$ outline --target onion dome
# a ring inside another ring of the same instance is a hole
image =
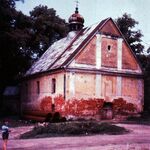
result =
[[[84,18],[79,14],[78,7],[76,7],[75,13],[70,16],[69,21],[69,25],[70,31],[78,31],[82,29],[84,25],[83,26],[84,22]]]

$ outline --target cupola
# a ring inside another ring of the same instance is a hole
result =
[[[84,22],[84,18],[79,14],[78,7],[78,5],[76,5],[75,13],[73,14],[69,17],[69,27],[70,31],[78,31],[82,29],[84,25],[83,26]]]

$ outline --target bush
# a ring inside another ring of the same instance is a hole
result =
[[[85,122],[74,122],[56,123],[50,123],[46,126],[38,126],[33,129],[33,130],[22,135],[21,134],[21,138],[33,138],[44,137],[61,136],[71,136],[84,135],[101,134],[123,134],[128,132],[125,128],[116,126],[109,123],[100,123],[92,121],[89,121]]]

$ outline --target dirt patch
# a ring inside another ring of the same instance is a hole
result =
[[[41,149],[48,150],[95,150],[150,150],[150,126],[146,125],[125,124],[117,124],[117,126],[120,126],[125,128],[131,131],[129,134],[121,135],[101,135],[85,136],[65,137],[56,137],[37,139],[21,140],[16,138],[19,134],[20,133],[32,129],[30,125],[30,127],[25,127],[19,128],[21,127],[12,128],[13,132],[11,133],[10,134],[10,138],[8,142],[8,150],[32,150],[37,149],[37,150]],[[0,139],[0,145],[2,144]]]

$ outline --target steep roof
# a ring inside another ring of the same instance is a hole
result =
[[[97,23],[91,26],[85,28],[80,31],[75,31],[69,32],[67,36],[51,45],[45,53],[40,57],[38,61],[36,61],[26,73],[25,76],[29,76],[31,75],[40,73],[48,71],[59,68],[61,68],[66,65],[68,59],[69,61],[74,53],[75,54],[78,51],[80,46],[86,43],[86,42],[99,28],[103,27],[103,25],[111,18],[106,18],[108,19],[103,20],[99,23]]]
[[[101,32],[105,32],[105,27],[107,32],[107,30],[109,30],[107,26],[108,26],[108,22],[110,21],[114,24],[115,24],[112,19],[110,18],[108,18],[104,20],[91,26],[85,28],[79,31],[73,31],[69,32],[67,36],[64,38],[56,42],[48,48],[46,52],[40,57],[38,61],[36,61],[26,73],[25,76],[29,76],[41,73],[50,71],[52,70],[64,68],[66,66],[67,66],[80,51],[82,47],[86,45],[90,39],[94,36],[96,32],[101,31]],[[124,40],[128,46],[130,49],[130,47],[124,38],[118,27],[115,25],[118,33],[113,33],[117,35],[117,34],[121,36]],[[131,51],[138,63],[138,61],[132,50]]]

